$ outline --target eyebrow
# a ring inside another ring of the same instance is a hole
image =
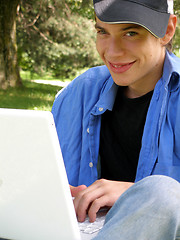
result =
[[[104,29],[104,28],[100,26],[96,23],[95,26],[95,28]]]
[[[131,26],[129,26],[122,29],[124,31],[126,31],[132,29],[138,29],[143,28],[139,25],[134,24]]]
[[[138,29],[143,28],[139,25],[133,24],[132,25],[125,27],[119,30],[126,31],[132,29]],[[104,30],[106,29],[104,28],[99,25],[98,24],[97,22],[95,25],[95,29],[96,28]]]

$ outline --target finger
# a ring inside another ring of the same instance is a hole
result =
[[[75,189],[70,190],[74,193],[75,191],[76,195],[76,202],[78,203],[80,199],[81,199],[84,194],[87,194],[94,191],[98,188],[102,187],[102,180],[98,180],[96,181],[91,185],[88,187],[84,186],[86,185],[80,185],[79,187],[75,187],[77,188]],[[74,186],[73,188],[75,188]]]
[[[79,222],[83,222],[85,220],[87,213],[88,209],[92,206],[91,205],[96,199],[100,198],[103,194],[103,189],[102,189],[98,187],[94,189],[94,186],[91,191],[91,189],[86,189],[86,190],[81,192],[78,197],[74,200],[74,203],[78,220]]]
[[[87,188],[85,185],[81,185],[77,187],[70,186],[71,193],[72,197],[76,197],[78,193],[82,191]]]
[[[101,208],[109,205],[109,200],[107,195],[103,195],[103,196],[93,201],[93,202],[90,207],[88,212],[89,220],[90,222],[94,222],[96,219],[96,217],[98,212]]]
[[[76,187],[71,188],[71,192],[72,196],[73,196],[75,197],[74,202],[74,206],[76,211],[76,213],[79,205],[80,200],[81,200],[84,194],[88,194],[87,193],[92,191],[91,188],[92,190],[92,185],[88,187],[85,187],[83,190],[82,188],[80,192],[79,190],[81,189],[79,189],[82,185],[81,186],[74,188]]]

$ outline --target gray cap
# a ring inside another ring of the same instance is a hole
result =
[[[165,35],[167,27],[170,14],[168,12],[168,5],[167,0],[93,0],[95,12],[97,17],[102,21],[110,24],[121,23],[131,23],[139,25],[143,27],[153,34],[156,38],[161,38]]]

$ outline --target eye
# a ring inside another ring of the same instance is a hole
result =
[[[131,32],[127,32],[125,35],[129,37],[132,37],[137,35],[139,33],[132,31]]]
[[[103,29],[95,29],[97,30],[97,34],[103,35],[108,33]]]

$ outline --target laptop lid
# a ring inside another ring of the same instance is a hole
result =
[[[60,240],[64,240],[80,239],[80,235],[70,192],[62,156],[56,131],[52,114],[48,112],[29,110],[0,109],[0,200],[0,237],[3,238],[18,240]]]

